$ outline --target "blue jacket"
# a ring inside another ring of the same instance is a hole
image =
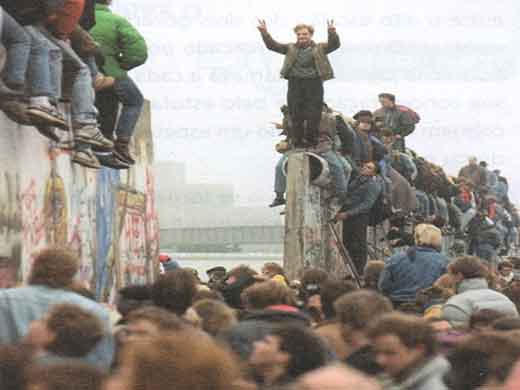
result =
[[[377,178],[360,175],[352,181],[350,183],[348,189],[348,197],[344,208],[350,217],[369,213],[379,196],[382,190],[381,185]]]
[[[415,301],[416,294],[419,290],[431,287],[436,280],[447,271],[448,258],[434,249],[425,247],[411,247],[407,252],[399,253],[391,257],[386,264],[380,276],[378,287],[383,294],[389,296],[392,301],[403,302]]]
[[[105,336],[84,360],[106,370],[110,368],[113,359],[114,349],[114,344],[110,326],[109,314],[108,310],[99,304],[72,292],[58,289],[53,289],[43,286],[32,286],[0,290],[0,344],[14,344],[19,342],[26,334],[32,321],[38,320],[45,316],[52,305],[67,303],[76,305],[98,316],[102,321],[106,329]]]

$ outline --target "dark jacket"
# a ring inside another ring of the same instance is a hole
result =
[[[377,362],[375,358],[375,352],[372,346],[368,345],[361,348],[347,357],[345,361],[347,365],[360,371],[367,375],[371,376],[378,375],[383,373],[383,369]]]
[[[371,177],[361,175],[350,182],[348,189],[348,194],[347,201],[343,208],[347,213],[349,217],[365,214],[368,214],[374,205],[382,190],[381,186],[375,177]]]
[[[405,137],[412,133],[415,129],[415,125],[411,117],[407,113],[402,111],[395,107],[393,108],[380,108],[374,112],[374,116],[377,117],[382,118],[384,122],[384,127],[391,129],[395,134],[400,136]]]
[[[16,20],[21,26],[32,25],[45,21],[48,15],[53,13],[64,5],[65,0],[0,0],[0,6]]]
[[[324,81],[334,78],[334,72],[327,56],[330,53],[336,50],[340,47],[340,40],[338,34],[334,32],[328,32],[328,42],[324,43],[318,43],[312,42],[313,53],[317,71],[323,81]],[[267,48],[278,53],[285,55],[285,60],[281,72],[281,77],[287,79],[291,68],[295,63],[297,56],[297,46],[295,43],[283,44],[274,40],[268,32],[262,32],[262,38]]]
[[[269,307],[263,310],[245,311],[241,317],[241,321],[258,321],[279,324],[295,323],[304,326],[310,326],[310,318],[297,309],[293,307],[285,305],[278,305]]]
[[[378,288],[381,292],[395,302],[410,302],[415,301],[416,295],[419,290],[425,289],[431,287],[436,280],[447,271],[447,266],[449,262],[448,258],[434,249],[425,247],[412,247],[406,252],[397,254],[391,257],[387,262],[380,276]]]
[[[83,13],[79,21],[80,26],[87,31],[94,27],[96,23],[95,12],[95,7],[96,3],[95,0],[85,0],[85,4]]]

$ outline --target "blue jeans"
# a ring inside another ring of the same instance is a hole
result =
[[[275,174],[274,191],[278,194],[282,194],[286,192],[287,181],[286,177],[283,172],[283,167],[288,158],[287,156],[283,155],[278,162],[275,169]]]
[[[57,90],[61,84],[61,65],[62,59],[61,50],[44,36],[44,34],[37,28],[33,26],[26,26],[25,30],[32,40],[31,49],[31,53],[27,76],[28,76],[28,85],[30,96],[47,96],[57,98],[61,97],[61,91]],[[60,80],[56,86],[58,77]]]
[[[338,156],[336,152],[332,151],[328,151],[320,154],[326,160],[329,165],[329,171],[334,183],[335,188],[336,196],[341,199],[346,197],[348,184],[345,172],[345,166]]]
[[[113,138],[114,130],[117,137],[130,137],[134,134],[135,127],[140,116],[144,102],[144,98],[139,89],[131,78],[127,77],[122,79],[116,79],[113,88],[98,92],[96,98],[96,104],[100,113],[100,127],[106,138]],[[119,102],[123,106],[118,120],[117,117]]]
[[[63,78],[67,83],[71,83],[72,101],[71,109],[73,122],[79,125],[92,124],[97,124],[97,110],[94,104],[95,98],[95,93],[92,84],[92,78],[88,67],[73,50],[68,42],[56,38],[44,30],[43,32],[46,37],[60,49],[63,57]]]
[[[21,26],[6,12],[0,6],[1,18],[1,42],[5,47],[7,52],[4,70],[5,75],[4,79],[7,84],[23,87],[25,83],[25,77],[30,58],[31,48],[31,39],[22,26]]]

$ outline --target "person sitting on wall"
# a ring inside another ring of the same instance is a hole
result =
[[[296,147],[305,147],[314,145],[318,143],[320,121],[324,95],[323,82],[333,78],[334,74],[327,55],[340,47],[340,40],[333,21],[328,22],[328,42],[316,44],[312,39],[314,32],[314,28],[306,24],[299,24],[294,29],[297,39],[297,43],[283,44],[275,41],[268,32],[265,20],[259,20],[258,29],[267,48],[278,53],[285,55],[285,61],[280,75],[288,81],[287,103],[294,128],[294,141]]]

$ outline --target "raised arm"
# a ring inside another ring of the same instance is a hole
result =
[[[274,40],[270,34],[268,33],[266,24],[265,20],[259,20],[258,21],[259,23],[257,27],[260,32],[265,45],[268,49],[281,54],[285,55],[288,50],[288,45],[280,43]]]
[[[328,33],[328,41],[324,45],[325,52],[328,54],[336,50],[340,47],[340,39],[338,34],[337,34],[333,19],[329,21],[327,21]]]

